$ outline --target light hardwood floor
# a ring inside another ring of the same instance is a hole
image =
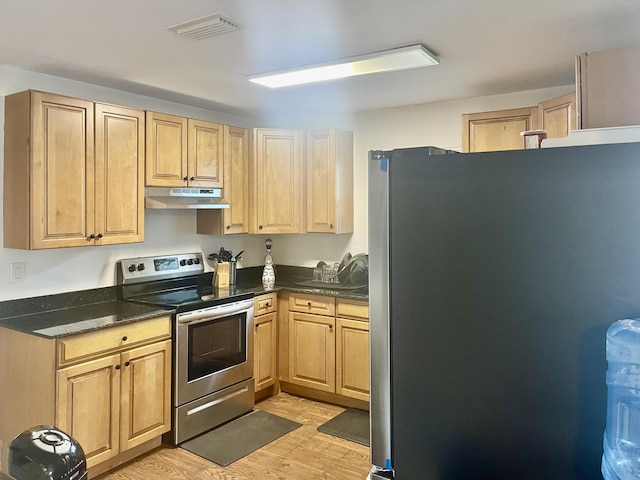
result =
[[[301,423],[301,427],[226,467],[221,467],[183,449],[163,446],[131,462],[100,476],[98,480],[257,480],[364,480],[370,471],[369,452],[368,447],[316,431],[317,427],[346,410],[340,407],[281,393],[257,403],[256,408]]]

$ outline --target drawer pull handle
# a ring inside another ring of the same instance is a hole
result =
[[[122,341],[127,341],[128,337],[127,336],[123,336],[122,339]]]

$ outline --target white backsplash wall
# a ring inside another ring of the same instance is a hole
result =
[[[197,118],[250,128],[256,126],[310,129],[315,128],[340,127],[354,131],[354,233],[342,235],[319,234],[273,235],[272,255],[276,265],[315,266],[318,261],[339,261],[348,250],[352,254],[368,252],[367,190],[367,155],[369,150],[431,145],[460,150],[461,141],[461,114],[534,105],[539,102],[572,91],[570,86],[495,96],[359,113],[354,116],[292,118],[291,124],[286,125],[286,115],[279,116],[274,122],[256,124],[255,120],[231,116],[165,101],[55,77],[0,66],[0,132],[4,132],[4,96],[21,90],[34,89],[115,104]],[[221,236],[199,235],[195,233],[195,211],[147,210],[145,214],[145,242],[139,244],[29,251],[0,248],[0,301],[110,286],[115,283],[115,264],[118,259],[139,256],[200,251],[206,256],[224,247],[236,253],[246,250],[238,267],[261,266],[264,262],[266,235],[237,235]],[[10,284],[10,267],[14,262],[24,262],[26,275],[22,283]],[[4,135],[0,139],[0,211],[2,211],[2,188]],[[207,270],[211,270],[211,263],[207,261]],[[0,222],[0,239],[3,227]]]

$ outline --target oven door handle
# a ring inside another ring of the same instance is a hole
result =
[[[177,323],[181,325],[186,325],[195,324],[218,319],[245,312],[253,314],[253,300],[249,300],[250,301],[237,302],[230,304],[213,307],[195,311],[178,314],[177,319]]]

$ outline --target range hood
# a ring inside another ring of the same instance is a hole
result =
[[[151,209],[220,209],[229,208],[229,204],[222,198],[222,190],[217,188],[199,188],[145,187],[145,207]]]

